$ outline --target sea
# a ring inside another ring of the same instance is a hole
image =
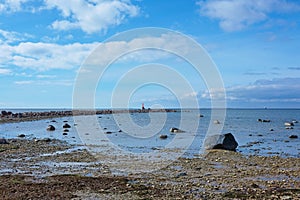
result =
[[[300,157],[300,122],[300,109],[226,109],[219,112],[208,109],[186,109],[182,110],[178,109],[177,112],[123,113],[68,117],[13,123],[6,123],[0,124],[0,138],[7,138],[5,139],[18,138],[19,134],[24,134],[26,139],[41,139],[46,138],[62,140],[73,145],[83,146],[96,145],[117,149],[121,151],[137,154],[150,153],[162,149],[174,150],[179,149],[183,152],[181,156],[192,158],[199,156],[203,153],[203,143],[206,136],[210,134],[232,133],[239,145],[237,151],[247,156],[253,155],[266,156]],[[66,110],[68,109],[3,109],[14,113],[21,112],[36,112]],[[177,133],[171,133],[170,129],[174,127],[182,130]],[[55,131],[48,131],[46,130],[49,125],[53,125],[56,129]],[[288,127],[284,126],[286,122],[294,122],[294,126]],[[67,129],[62,127],[67,123],[72,127]],[[266,120],[270,122],[261,122],[257,119]],[[299,138],[291,138],[292,134]]]

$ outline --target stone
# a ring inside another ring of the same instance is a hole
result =
[[[9,144],[7,140],[3,138],[0,138],[0,144]]]
[[[53,125],[49,125],[46,130],[49,131],[55,131],[55,127]]]
[[[71,128],[71,126],[70,125],[66,123],[66,124],[63,125],[63,128]]]
[[[160,139],[167,139],[168,136],[166,135],[160,135],[160,137],[159,135]]]
[[[285,122],[284,125],[287,126],[294,126],[294,123],[290,122]]]
[[[63,135],[68,135],[68,133],[64,132]]]
[[[215,119],[214,124],[220,124],[220,121],[216,120]]]
[[[185,132],[177,128],[173,127],[171,129],[170,127],[170,132],[175,133],[180,133]]]
[[[112,134],[112,132],[110,131],[108,131],[104,133],[108,134]]]
[[[236,151],[238,144],[234,137],[231,133],[226,133],[228,134],[212,135],[205,138],[204,147],[206,150],[215,149],[221,149],[225,150]]]
[[[289,138],[293,139],[297,139],[299,137],[296,135],[290,135]]]
[[[18,137],[22,138],[26,137],[25,134],[19,134]]]
[[[69,132],[69,130],[68,129],[64,129],[64,132]]]

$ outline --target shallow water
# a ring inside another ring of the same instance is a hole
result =
[[[94,116],[84,116],[56,118],[54,123],[51,119],[37,121],[1,124],[0,127],[0,138],[16,138],[20,134],[25,134],[27,139],[40,138],[49,138],[63,140],[73,144],[82,144],[97,145],[103,149],[115,148],[119,150],[136,154],[154,152],[160,149],[169,149],[184,148],[185,152],[185,156],[190,157],[198,156],[201,150],[202,143],[211,121],[222,119],[211,119],[211,110],[207,109],[203,109],[199,111],[205,116],[200,118],[198,110],[185,110],[182,112],[158,113],[135,113],[129,114],[125,113],[100,115]],[[246,155],[275,155],[293,157],[300,157],[300,139],[290,139],[289,135],[296,135],[300,137],[300,123],[295,123],[294,129],[287,130],[284,125],[285,122],[290,122],[293,120],[300,120],[300,110],[294,109],[283,110],[277,109],[263,109],[259,110],[249,109],[228,109],[226,113],[226,118],[222,132],[226,133],[230,132],[234,135],[239,144],[238,150]],[[184,133],[171,134],[169,130],[172,127],[183,128]],[[65,120],[70,126],[68,134],[63,136]],[[56,130],[51,132],[45,130],[49,124],[56,126]],[[270,119],[271,123],[263,123],[256,120],[259,119]],[[163,134],[168,135],[167,139],[160,139],[159,136]],[[192,127],[199,124],[196,130]],[[212,126],[223,126],[216,124]]]

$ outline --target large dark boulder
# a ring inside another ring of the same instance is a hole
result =
[[[226,150],[235,151],[238,145],[238,144],[234,137],[231,133],[229,133],[225,134],[215,135],[209,136],[205,139],[204,146],[206,150],[215,149],[221,149]]]
[[[0,144],[9,144],[7,140],[3,138],[0,138]]]

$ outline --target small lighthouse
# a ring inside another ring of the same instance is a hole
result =
[[[142,103],[142,110],[145,110],[144,103]]]

